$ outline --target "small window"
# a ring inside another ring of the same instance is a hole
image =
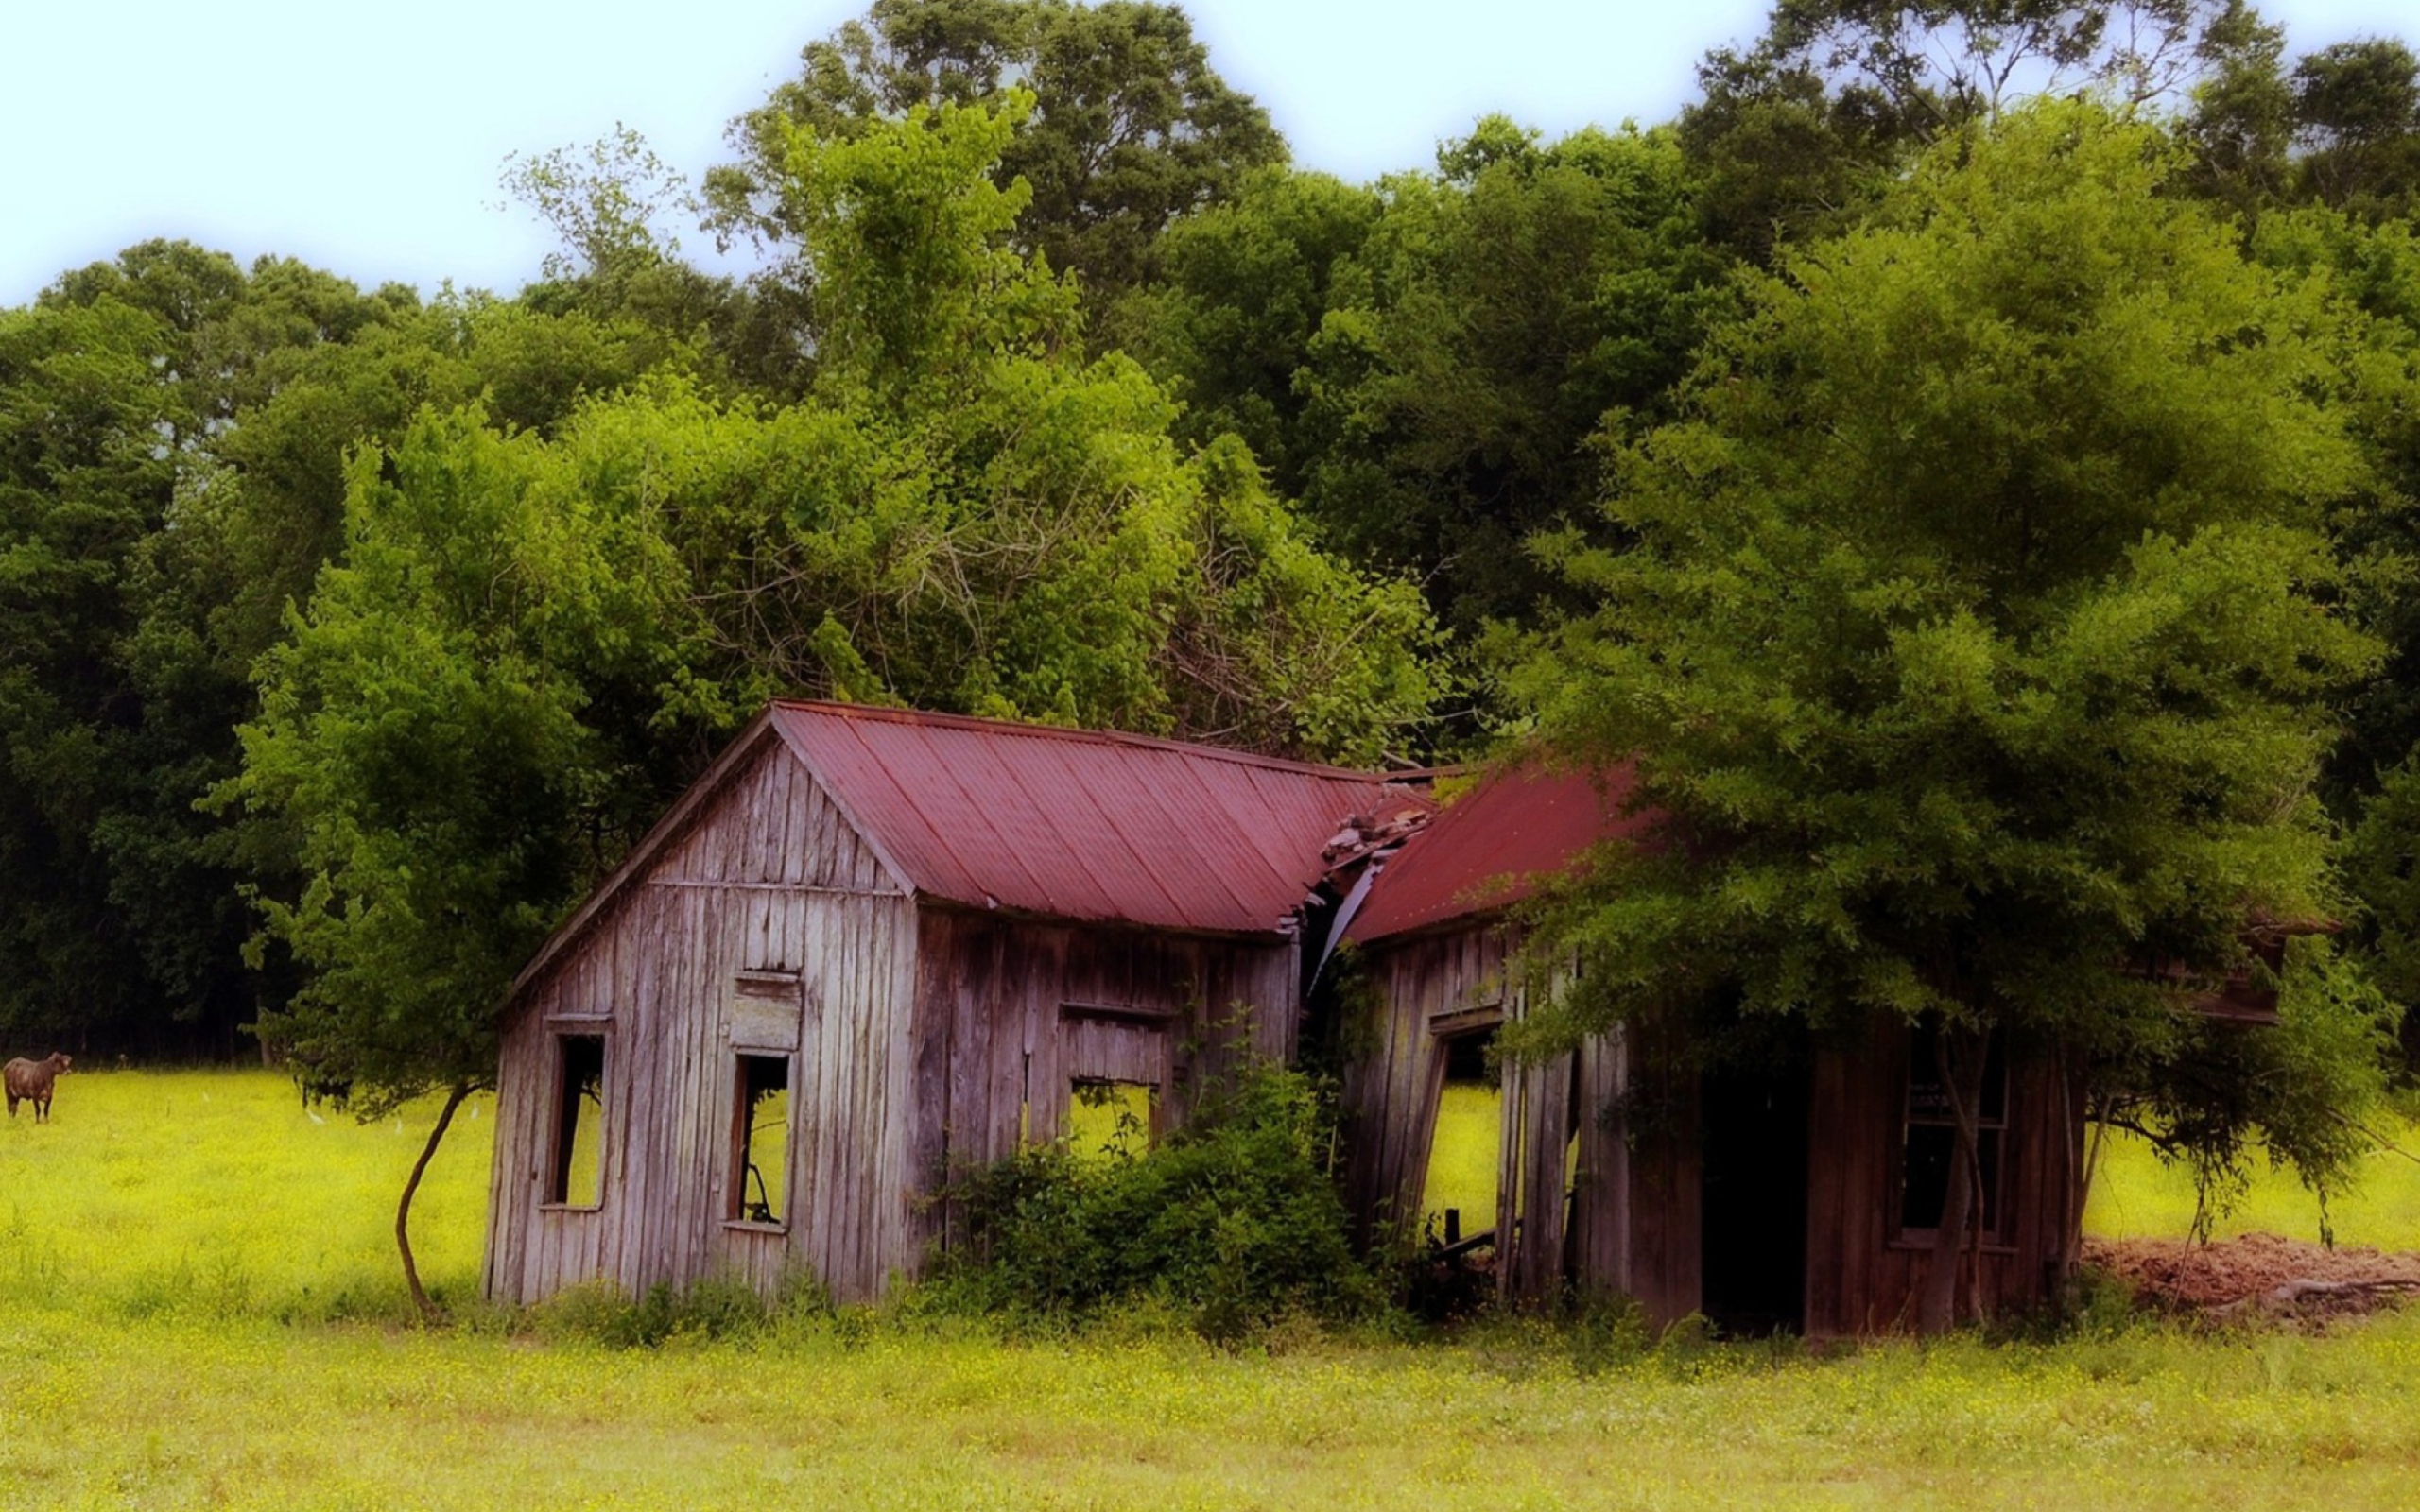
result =
[[[1956,1138],[1956,1122],[1949,1091],[1940,1077],[1937,1027],[1928,1022],[1910,1031],[1907,1091],[1900,1227],[1918,1233],[1938,1230],[1945,1208]],[[1996,1033],[1987,1045],[1977,1135],[1981,1205],[1979,1230],[1988,1236],[1999,1233],[2007,1115],[2007,1073],[2001,1040]]]
[[[546,1200],[552,1204],[575,1208],[596,1208],[601,1204],[605,1037],[597,1034],[562,1034],[557,1036],[558,1075],[556,1081],[554,1132]]]
[[[731,1221],[779,1226],[786,1223],[789,1127],[789,1056],[739,1054],[735,1057],[733,1165],[735,1177],[731,1186],[727,1216]]]
[[[1083,1160],[1115,1160],[1134,1158],[1149,1150],[1158,1089],[1150,1083],[1086,1078],[1073,1082],[1065,1129],[1070,1150]]]

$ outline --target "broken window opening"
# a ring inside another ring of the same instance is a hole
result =
[[[1503,1091],[1501,1074],[1490,1065],[1495,1028],[1447,1037],[1438,1048],[1444,1064],[1423,1193],[1423,1230],[1442,1246],[1451,1247],[1496,1228],[1502,1160]]]
[[[599,1034],[558,1034],[553,1146],[549,1165],[548,1203],[570,1208],[596,1208],[601,1204],[603,1123],[602,1087],[605,1057],[605,1037]]]
[[[1072,1083],[1065,1135],[1070,1151],[1081,1160],[1132,1160],[1149,1150],[1159,1090],[1156,1084],[1097,1078],[1076,1078]]]
[[[1906,1233],[1920,1236],[1938,1231],[1946,1204],[1956,1140],[1955,1106],[1939,1072],[1938,1027],[1928,1021],[1910,1030],[1902,1169],[1900,1228]],[[1995,1030],[1987,1045],[1977,1125],[1977,1163],[1979,1168],[1980,1233],[1989,1239],[2000,1233],[2008,1079],[2002,1038]]]
[[[734,1176],[726,1217],[732,1221],[778,1226],[786,1223],[789,1131],[789,1056],[744,1054],[735,1055],[733,1160]]]

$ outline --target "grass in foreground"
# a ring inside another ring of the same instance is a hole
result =
[[[2051,1346],[1889,1345],[1824,1363],[1744,1349],[1682,1350],[1582,1377],[1546,1338],[1414,1349],[1317,1342],[1296,1352],[1230,1354],[1167,1336],[1122,1343],[1103,1332],[1063,1346],[923,1336],[886,1325],[860,1338],[841,1323],[770,1341],[619,1351],[446,1332],[158,1320],[97,1328],[68,1312],[0,1310],[23,1366],[0,1402],[0,1499],[47,1506],[679,1507],[1349,1508],[2088,1507],[2092,1508],[2407,1507],[2420,1463],[2420,1317],[2403,1314],[2337,1337],[2195,1338],[2157,1332]]]
[[[51,1126],[0,1121],[0,1319],[12,1357],[0,1384],[0,1506],[1178,1507],[1664,1508],[2409,1506],[2420,1462],[2420,1312],[2315,1338],[2277,1332],[2200,1335],[2147,1325],[2051,1345],[1885,1344],[1829,1360],[1785,1349],[1671,1343],[1586,1372],[1585,1336],[1502,1324],[1452,1344],[1411,1347],[1278,1332],[1253,1349],[1223,1352],[1132,1317],[1066,1341],[1002,1341],[962,1325],[803,1314],[758,1336],[629,1350],[521,1331],[473,1305],[492,1111],[456,1125],[415,1224],[426,1270],[463,1307],[461,1327],[407,1329],[389,1231],[393,1195],[428,1124],[426,1110],[368,1128],[322,1109],[315,1122],[273,1074],[219,1072],[71,1076]],[[2372,1184],[2360,1220],[2383,1234],[2420,1197],[2408,1175]],[[2130,1213],[2147,1212],[2122,1162],[2110,1167]]]

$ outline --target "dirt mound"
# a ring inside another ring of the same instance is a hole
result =
[[[2324,1315],[2365,1311],[2420,1293],[2420,1253],[2326,1247],[2265,1232],[2203,1245],[2172,1240],[2085,1240],[2084,1262],[2124,1280],[2143,1303],[2218,1315],[2253,1310]]]

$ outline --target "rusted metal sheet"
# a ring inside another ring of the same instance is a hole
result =
[[[1503,907],[1533,894],[1544,881],[1566,872],[1587,849],[1604,840],[1641,836],[1654,824],[1653,815],[1623,813],[1632,775],[1627,765],[1603,773],[1550,767],[1532,763],[1498,769],[1452,802],[1387,862],[1346,930],[1347,937],[1366,943]]]
[[[1424,808],[1426,798],[1378,776],[1145,738],[846,705],[800,702],[775,705],[771,722],[875,851],[923,897],[1072,920],[1230,934],[1282,932],[1322,874],[1322,847],[1349,816]]]

